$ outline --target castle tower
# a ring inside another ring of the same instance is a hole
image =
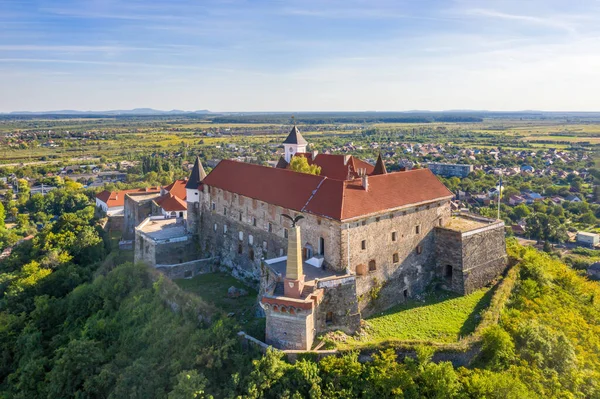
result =
[[[190,177],[185,187],[186,188],[187,204],[187,231],[195,235],[198,232],[200,220],[201,212],[202,181],[206,176],[206,172],[205,172],[199,157],[197,157]]]
[[[306,148],[308,143],[303,137],[300,133],[295,124],[287,137],[283,143],[285,152],[284,157],[286,162],[289,163],[292,157],[297,153],[301,153],[306,152]]]

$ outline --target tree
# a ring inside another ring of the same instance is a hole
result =
[[[519,220],[526,217],[531,213],[528,207],[524,204],[520,204],[515,207],[514,206],[513,212],[516,220]]]
[[[321,167],[314,165],[310,165],[306,157],[302,156],[293,156],[290,162],[290,169],[297,172],[315,175],[320,175],[321,171]]]

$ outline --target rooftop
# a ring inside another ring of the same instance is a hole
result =
[[[343,274],[335,272],[321,268],[316,267],[305,262],[303,262],[303,270],[305,277],[305,283],[310,283],[317,279],[322,279],[330,277],[340,276],[344,275]],[[268,268],[269,267],[274,271],[279,274],[284,278],[286,274],[287,257],[282,257],[274,260],[282,259],[281,260],[273,263],[268,264]]]
[[[150,218],[141,223],[138,229],[146,235],[156,241],[165,240],[187,236],[187,233],[184,224],[176,218],[164,219],[163,218],[157,219],[152,219]]]
[[[445,224],[443,228],[450,230],[462,232],[466,232],[489,226],[501,222],[498,220],[485,218],[477,215],[467,214],[461,214],[459,215],[453,215]]]

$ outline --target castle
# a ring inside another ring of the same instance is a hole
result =
[[[181,270],[179,277],[190,277],[204,270],[198,258],[216,259],[235,276],[260,288],[259,303],[266,317],[266,342],[280,348],[304,350],[310,349],[317,334],[331,330],[355,333],[362,318],[423,293],[427,286],[436,281],[445,288],[465,295],[487,284],[505,270],[507,262],[503,222],[473,215],[451,214],[450,203],[453,195],[428,168],[388,173],[380,156],[375,166],[350,155],[333,155],[307,151],[307,143],[295,125],[283,143],[284,154],[274,168],[224,159],[207,175],[198,157],[185,187],[185,211],[181,201],[169,199],[169,190],[163,191],[159,201],[154,197],[143,196],[131,207],[125,198],[125,225],[135,224],[135,261],[144,261],[155,267]],[[305,156],[310,164],[322,168],[319,176],[289,170],[293,156]],[[158,211],[160,203],[175,205],[178,210],[172,214]],[[144,201],[153,202],[141,211]]]

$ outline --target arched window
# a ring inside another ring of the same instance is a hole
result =
[[[326,315],[326,319],[325,321],[328,325],[333,323],[333,312],[327,312]]]

